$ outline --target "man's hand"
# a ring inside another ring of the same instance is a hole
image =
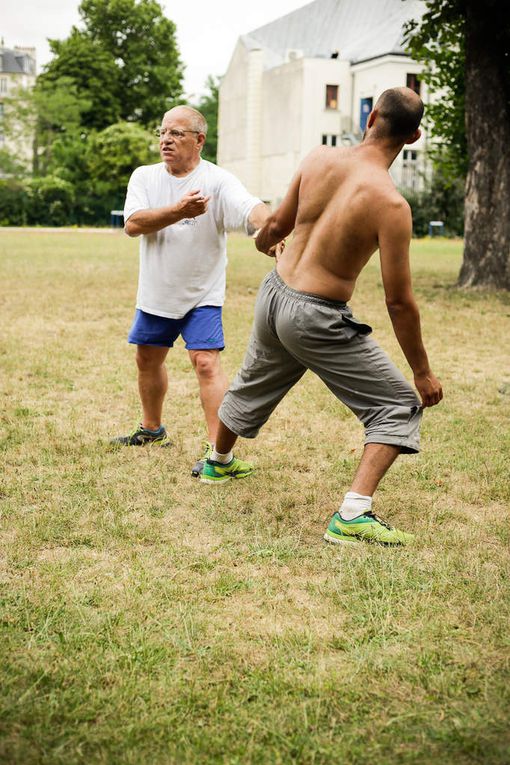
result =
[[[188,218],[194,218],[206,212],[211,197],[204,197],[199,190],[193,190],[182,197],[176,204],[154,209],[145,209],[137,211],[126,221],[125,232],[130,236],[149,235]]]
[[[202,197],[200,190],[195,190],[186,194],[178,203],[179,211],[182,216],[182,219],[187,218],[194,218],[205,213],[207,210],[210,197]]]
[[[283,240],[274,245],[268,250],[267,255],[270,257],[274,257],[277,263],[279,258],[283,252],[285,248],[285,240]]]
[[[416,388],[421,398],[423,408],[434,406],[442,400],[443,394],[441,383],[431,371],[427,374],[414,375],[414,380]]]

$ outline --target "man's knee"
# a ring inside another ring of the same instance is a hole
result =
[[[136,352],[136,363],[139,371],[142,372],[154,371],[160,368],[164,363],[168,350],[169,349],[153,346],[144,346],[138,345]]]
[[[198,377],[202,379],[213,379],[220,371],[220,359],[218,351],[198,350],[190,353],[192,364]]]

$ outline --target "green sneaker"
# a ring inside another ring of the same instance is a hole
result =
[[[199,477],[202,473],[205,462],[210,456],[212,452],[213,448],[212,444],[209,442],[204,442],[204,451],[203,456],[196,461],[192,468],[191,473],[192,477]]]
[[[391,526],[372,512],[368,512],[350,521],[342,519],[339,512],[335,512],[324,535],[325,541],[333,543],[355,543],[362,541],[377,543],[385,545],[398,545],[402,546],[411,543],[414,539],[414,535],[406,533]]]
[[[200,478],[201,482],[214,484],[225,482],[233,478],[238,479],[244,478],[250,475],[254,470],[253,464],[241,460],[234,457],[229,463],[223,464],[212,460],[208,458],[205,462]]]
[[[129,434],[125,436],[120,436],[115,438],[110,441],[112,445],[135,446],[144,446],[150,444],[154,444],[160,447],[166,447],[171,446],[171,442],[168,437],[166,429],[163,425],[156,431],[147,430],[140,424]]]

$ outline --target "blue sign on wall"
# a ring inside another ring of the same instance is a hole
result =
[[[366,128],[367,121],[369,115],[372,110],[373,104],[373,98],[371,97],[369,98],[362,98],[360,102],[360,129],[363,133]]]

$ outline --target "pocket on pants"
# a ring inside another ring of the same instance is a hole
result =
[[[342,314],[343,322],[353,329],[356,330],[356,334],[365,335],[371,334],[373,330],[371,326],[362,322],[358,320],[350,314]]]

